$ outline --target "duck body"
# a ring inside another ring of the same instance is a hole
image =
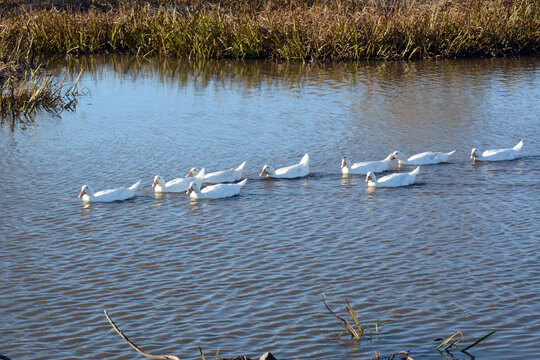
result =
[[[415,181],[416,176],[420,170],[419,166],[411,172],[403,173],[396,173],[385,176],[377,179],[373,172],[368,173],[366,177],[366,181],[369,187],[398,187],[412,185]]]
[[[447,153],[443,152],[433,152],[429,151],[420,153],[412,156],[407,159],[405,155],[398,152],[399,153],[394,157],[399,160],[399,164],[408,165],[421,165],[436,164],[446,162],[451,155],[455,153],[455,150]]]
[[[215,172],[209,173],[205,175],[203,180],[203,184],[215,184],[233,182],[237,181],[241,179],[246,163],[245,161],[236,168],[232,168]],[[198,168],[193,168],[185,177],[190,177],[197,176],[199,172]]]
[[[225,184],[221,184],[211,185],[201,189],[204,180],[205,172],[204,167],[195,178],[191,182],[186,193],[189,194],[192,200],[203,199],[217,199],[231,197],[239,194],[242,188],[246,184],[247,178],[237,183],[231,184],[232,183]]]
[[[160,176],[156,175],[153,182],[152,187],[154,187],[154,191],[158,193],[173,192],[171,193],[185,192],[189,187],[191,179],[187,178],[178,178],[171,180],[167,182]]]
[[[217,199],[230,197],[235,196],[239,194],[242,188],[246,184],[247,178],[237,183],[231,184],[232,183],[211,185],[204,188],[202,190],[190,192],[190,199]]]
[[[368,174],[369,172],[376,173],[383,172],[389,170],[391,165],[391,161],[395,159],[394,152],[384,159],[379,161],[363,162],[356,163],[352,164],[348,158],[344,157],[342,159],[341,167],[343,175],[355,174],[364,175]]]
[[[513,160],[518,157],[523,146],[523,139],[517,145],[512,148],[485,150],[483,153],[479,154],[479,150],[473,147],[470,158],[474,161],[502,161]]]
[[[300,163],[280,168],[275,170],[269,165],[264,165],[264,166],[259,176],[263,176],[266,178],[290,179],[303,177],[308,176],[310,172],[309,165],[309,155],[305,154],[301,160]]]
[[[126,188],[126,187],[104,190],[94,193],[92,187],[88,185],[83,186],[79,195],[78,198],[82,198],[83,202],[106,202],[121,201],[129,199],[133,197],[138,189],[141,183],[140,179],[138,182],[131,186]]]

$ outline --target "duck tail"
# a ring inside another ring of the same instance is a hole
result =
[[[300,162],[300,164],[307,165],[308,165],[309,161],[309,155],[306,153],[303,157]]]
[[[521,140],[517,145],[513,147],[513,150],[518,151],[520,151],[522,149],[524,142],[523,144],[523,140]]]
[[[139,180],[139,181],[127,189],[129,189],[131,191],[136,191],[139,187],[141,183],[141,180]]]
[[[246,165],[246,161],[245,161],[239,165],[235,170],[236,171],[243,171]]]
[[[409,173],[412,175],[417,175],[420,171],[420,166],[419,166],[411,172]]]
[[[238,185],[243,186],[246,184],[247,180],[247,178],[237,183]]]
[[[448,157],[449,156],[453,155],[456,151],[457,150],[453,150],[453,151],[447,153]]]

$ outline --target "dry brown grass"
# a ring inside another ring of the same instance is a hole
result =
[[[326,2],[313,0],[223,1],[180,0],[175,2],[151,3],[123,3],[108,8],[91,6],[84,10],[69,10],[53,8],[37,10],[20,9],[1,16],[0,41],[0,58],[13,57],[31,58],[41,54],[62,54],[130,53],[140,56],[159,55],[163,56],[209,58],[264,58],[309,61],[334,61],[372,59],[400,59],[508,56],[519,55],[537,55],[540,47],[540,2],[536,0],[440,0],[436,1],[416,0],[331,0]]]

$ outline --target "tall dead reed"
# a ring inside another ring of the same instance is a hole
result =
[[[407,59],[538,55],[540,48],[540,2],[536,0],[364,0],[302,0],[218,1],[186,0],[153,5],[124,1],[106,11],[91,6],[89,10],[25,9],[5,14],[0,18],[0,58],[31,58],[42,54],[68,55],[108,53],[127,53],[139,56],[163,56],[201,58],[239,58],[246,59],[263,58],[308,61],[356,61],[366,59]]]

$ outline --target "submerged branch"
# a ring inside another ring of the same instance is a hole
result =
[[[164,356],[156,355],[152,355],[143,351],[127,338],[127,336],[122,333],[109,316],[106,310],[104,310],[105,315],[113,328],[131,347],[139,353],[147,358],[151,359],[160,360],[180,360],[180,358],[175,356],[169,355],[162,355]]]

